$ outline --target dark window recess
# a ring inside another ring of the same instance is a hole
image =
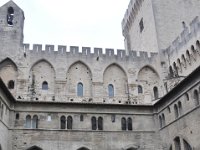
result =
[[[141,85],[138,85],[138,93],[141,93],[139,94],[143,93],[143,89]]]
[[[84,121],[84,116],[82,115],[80,115],[80,121]]]
[[[132,119],[130,118],[128,118],[128,130],[132,130]]]
[[[91,120],[92,126],[92,130],[96,130],[97,129],[96,118],[97,117],[92,117]]]
[[[8,10],[7,17],[7,21],[8,25],[13,26],[14,13],[14,9],[11,7],[9,7]]]
[[[98,119],[98,130],[103,130],[103,119],[104,118],[100,117]]]
[[[143,17],[140,21],[139,25],[140,29],[140,34],[144,29]]]
[[[60,128],[62,129],[66,129],[66,120],[65,116],[62,116],[60,119]]]
[[[73,120],[71,116],[68,116],[67,119],[67,129],[72,129]]]
[[[16,113],[16,120],[19,120],[19,113]]]
[[[48,82],[44,81],[42,84],[42,90],[48,90]]]
[[[121,119],[121,124],[122,130],[126,131],[126,119],[124,118]]]
[[[8,83],[8,89],[14,89],[15,84],[13,80],[10,80]]]

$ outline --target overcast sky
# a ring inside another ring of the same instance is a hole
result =
[[[76,46],[83,46],[98,47],[107,48],[124,49],[124,39],[122,35],[121,24],[123,17],[128,6],[129,0],[13,0],[17,5],[24,10],[25,16],[24,43],[35,43],[46,44]],[[7,0],[0,0],[0,6],[9,1]]]

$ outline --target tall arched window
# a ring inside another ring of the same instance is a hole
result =
[[[188,101],[189,101],[189,94],[187,92],[185,95],[185,100]]]
[[[159,98],[158,88],[155,86],[153,89],[154,94],[154,98],[157,99]]]
[[[192,147],[191,146],[187,141],[183,139],[184,150],[192,150]]]
[[[15,84],[13,80],[10,80],[8,83],[8,89],[14,89]]]
[[[91,120],[92,126],[92,130],[97,130],[96,117],[92,117]]]
[[[169,68],[169,76],[170,78],[174,77],[174,73],[171,65]]]
[[[78,83],[77,88],[77,96],[82,97],[83,95],[83,84],[82,83]]]
[[[184,55],[181,56],[182,62],[182,63],[186,69],[186,60]]]
[[[193,95],[194,99],[195,106],[199,105],[199,95],[197,90],[194,91],[194,97]]]
[[[66,117],[65,116],[61,116],[60,121],[60,128],[62,129],[66,129]]]
[[[129,117],[127,120],[128,128],[128,130],[132,130],[132,118]]]
[[[177,137],[174,139],[175,149],[176,150],[181,150],[181,144],[180,139],[181,138]]]
[[[186,53],[186,57],[188,61],[189,65],[191,63],[191,59],[189,51],[187,49]]]
[[[108,87],[108,93],[109,97],[114,97],[114,86],[111,84],[109,84]]]
[[[46,81],[45,80],[42,84],[42,90],[48,90],[48,82]]]
[[[26,117],[26,123],[25,127],[27,128],[31,128],[31,117],[32,116],[28,115]]]
[[[178,67],[180,71],[182,71],[182,67],[180,59],[178,57],[177,61]]]
[[[159,120],[160,128],[164,127],[163,126],[162,123],[162,118],[163,117],[159,116]]]
[[[126,119],[123,117],[121,120],[121,126],[122,130],[126,131]]]
[[[138,85],[138,93],[143,93],[143,89],[141,85]]]
[[[73,121],[72,117],[70,116],[68,116],[67,119],[67,129],[72,129]]]
[[[11,7],[8,8],[7,17],[7,21],[8,25],[12,26],[13,25],[14,13],[14,9]]]
[[[33,129],[37,129],[38,127],[38,116],[36,115],[34,115],[32,121],[32,127]]]
[[[162,126],[163,128],[166,124],[165,120],[165,116],[166,115],[162,114]]]
[[[98,130],[103,130],[103,119],[104,118],[100,117],[98,119]]]
[[[178,69],[176,63],[174,61],[173,65],[174,71],[174,75],[177,76],[178,76]]]
[[[178,108],[176,104],[174,106],[175,119],[177,119],[179,117]]]
[[[180,115],[182,115],[182,104],[179,100],[178,105],[179,116]]]

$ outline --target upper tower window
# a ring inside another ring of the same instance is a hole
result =
[[[144,28],[143,17],[140,21],[139,25],[140,29],[140,34],[143,30]]]
[[[8,10],[7,17],[7,21],[8,25],[13,26],[14,13],[14,9],[11,7],[9,7]]]

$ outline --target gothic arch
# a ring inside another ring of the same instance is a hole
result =
[[[146,65],[142,67],[138,72],[138,77],[137,75],[138,83],[138,84],[142,85],[144,87],[144,91],[145,91],[151,95],[152,99],[155,99],[155,92],[154,90],[156,86],[158,90],[157,92],[160,98],[161,95],[159,94],[161,93],[159,89],[160,85],[160,79],[159,75],[156,70],[152,67],[148,65]],[[157,96],[156,98],[158,98]]]
[[[55,80],[56,74],[55,70],[53,66],[50,62],[45,59],[40,59],[42,60],[39,60],[32,65],[29,75],[29,88],[34,89],[34,92],[38,94],[39,95],[54,94]],[[49,86],[44,90],[43,88],[43,84],[44,82]]]
[[[16,64],[9,58],[8,58],[4,59],[4,60],[0,62],[0,76],[4,82],[7,87],[9,87],[9,83],[12,81],[13,84],[15,84],[17,80],[18,73],[18,69]],[[10,88],[13,89],[15,89],[15,87]]]
[[[125,97],[127,96],[126,91],[127,83],[127,79],[128,81],[126,73],[122,67],[115,63],[110,64],[108,67],[107,66],[103,73],[103,83],[104,95],[108,97],[109,95],[109,86],[110,84],[111,86],[112,84],[114,92],[113,90],[114,95],[112,97],[118,96]]]
[[[43,149],[37,146],[33,146],[27,149],[28,150],[43,150]]]
[[[87,97],[91,97],[92,95],[92,74],[91,70],[86,64],[81,61],[76,61],[78,62],[74,62],[69,68],[66,75],[67,83],[67,94],[71,96],[78,96],[78,90],[77,86],[81,83],[83,87],[83,91],[82,96]],[[80,75],[81,73],[81,77]]]
[[[89,150],[89,149],[85,147],[82,147],[78,149],[76,150]]]

